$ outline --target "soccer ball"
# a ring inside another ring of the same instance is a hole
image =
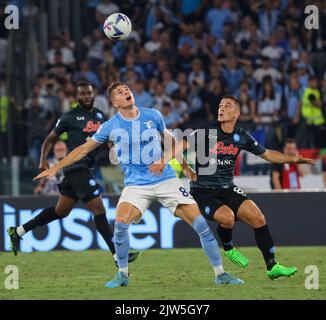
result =
[[[127,39],[132,30],[132,25],[129,18],[125,15],[121,13],[114,13],[109,16],[105,21],[103,26],[104,32],[107,37],[112,40],[123,40]]]

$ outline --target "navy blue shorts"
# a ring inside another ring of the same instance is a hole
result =
[[[215,213],[221,206],[225,205],[231,209],[236,217],[239,208],[244,201],[250,199],[245,192],[235,185],[228,188],[222,189],[216,189],[194,188],[191,189],[190,193],[196,201],[203,216],[207,219],[214,221],[213,217]]]
[[[58,186],[59,192],[63,195],[71,198],[76,201],[80,200],[86,203],[100,195],[100,186],[96,181],[93,175],[89,170],[85,169],[77,169],[73,171],[68,173],[67,173],[62,181]]]

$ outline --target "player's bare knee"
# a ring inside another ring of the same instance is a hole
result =
[[[232,211],[232,215],[226,216],[223,221],[224,222],[220,223],[221,226],[228,229],[232,229],[234,226],[234,215]]]
[[[55,211],[56,215],[61,219],[66,217],[70,214],[71,210],[72,209],[58,208],[56,206]]]
[[[232,229],[234,226],[235,216],[232,210],[226,207],[223,207],[216,211],[216,212],[214,216],[214,220],[218,222],[223,228]]]
[[[127,224],[130,224],[131,222],[130,216],[117,216],[116,218],[116,222]]]
[[[266,224],[266,220],[265,217],[260,210],[256,210],[258,211],[254,213],[251,219],[251,223],[252,227],[257,228],[264,226]]]

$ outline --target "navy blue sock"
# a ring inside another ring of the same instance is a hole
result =
[[[113,234],[112,230],[108,221],[105,213],[93,217],[97,229],[105,241],[109,248],[112,254],[115,254],[115,247],[113,241]]]
[[[233,249],[232,232],[234,230],[221,227],[220,224],[217,228],[217,233],[225,251],[229,251],[229,250]]]
[[[267,270],[271,270],[274,265],[276,264],[275,255],[275,249],[272,236],[268,227],[267,224],[263,226],[254,230],[257,246],[261,251],[263,255],[266,264]]]
[[[55,207],[51,207],[43,210],[34,218],[27,222],[28,223],[23,224],[23,227],[26,233],[36,228],[37,227],[42,226],[48,224],[53,221],[59,219],[60,217],[56,215],[55,211]]]

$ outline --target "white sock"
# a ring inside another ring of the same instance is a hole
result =
[[[117,256],[116,252],[113,256],[113,258],[116,262],[117,260]]]
[[[128,265],[127,267],[121,268],[119,266],[119,272],[123,272],[127,277],[128,275]]]
[[[216,277],[225,272],[222,265],[218,265],[220,266],[216,266],[212,267],[214,268],[215,275]]]
[[[21,237],[26,233],[23,227],[24,226],[21,226],[17,227],[16,231],[19,236]]]

